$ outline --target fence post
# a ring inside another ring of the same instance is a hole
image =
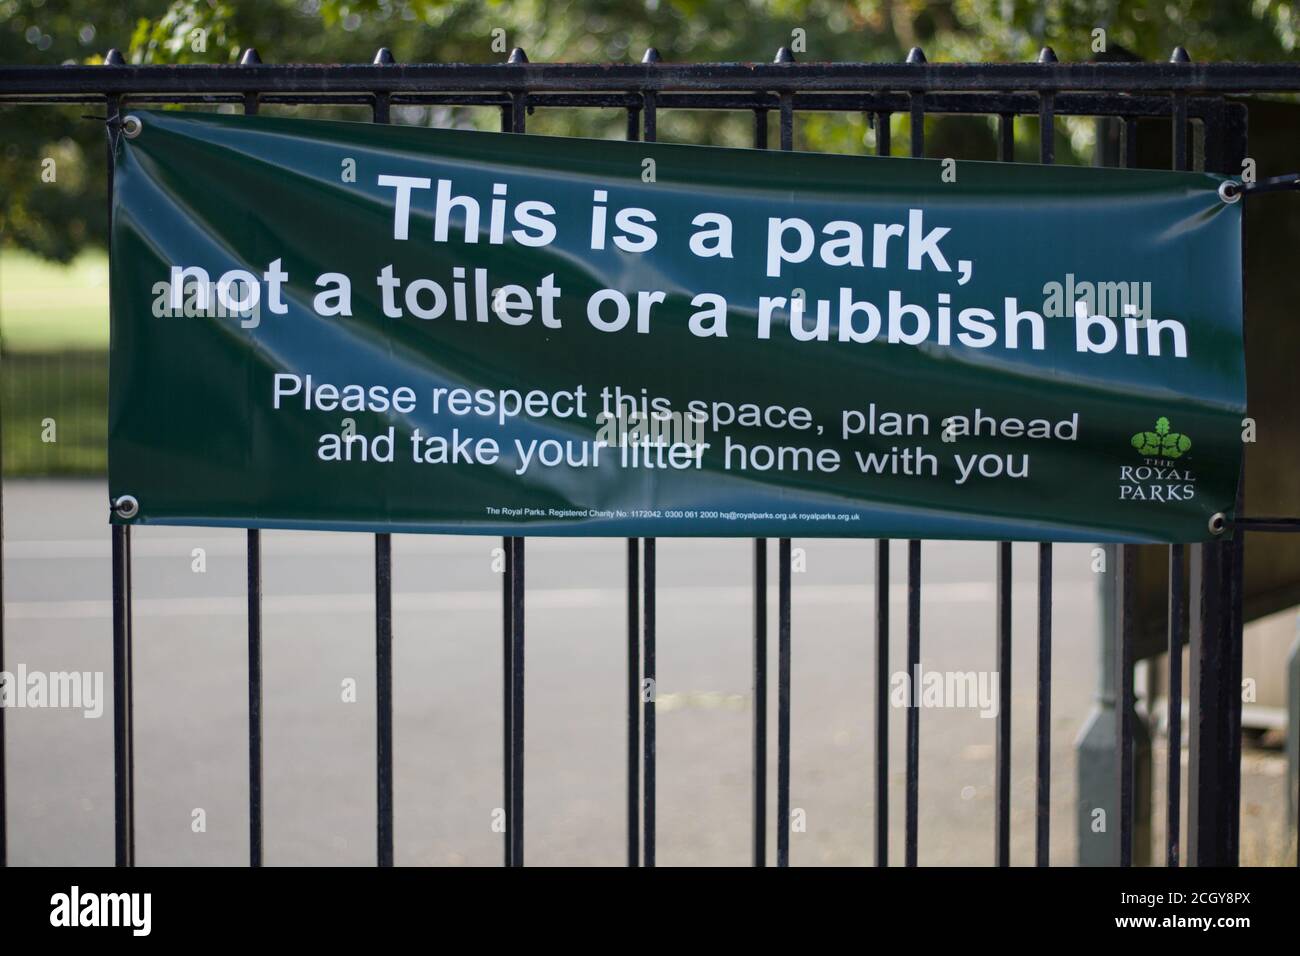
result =
[[[1235,866],[1238,861],[1240,782],[1240,752],[1236,744],[1240,736],[1241,703],[1239,684],[1234,681],[1235,644],[1230,543],[1215,542],[1193,546],[1191,565],[1191,589],[1198,603],[1190,622],[1190,699],[1192,720],[1189,733],[1188,816],[1187,861],[1198,866]]]
[[[1077,864],[1081,866],[1115,866],[1119,864],[1119,812],[1115,783],[1119,769],[1118,725],[1120,720],[1116,659],[1119,652],[1116,613],[1120,546],[1109,544],[1101,546],[1104,571],[1098,574],[1099,621],[1098,646],[1098,681],[1093,706],[1075,743],[1077,792],[1076,803]],[[1135,699],[1129,697],[1129,721],[1132,735],[1133,795],[1133,861],[1140,866],[1150,861],[1150,765],[1151,743],[1148,725],[1134,710]]]
[[[1242,617],[1241,612],[1242,531],[1232,540],[1197,545],[1190,549],[1189,611],[1190,705],[1191,725],[1187,731],[1189,754],[1186,863],[1198,866],[1234,866],[1238,864],[1240,816],[1241,658]],[[1227,103],[1216,99],[1206,130],[1206,168],[1229,174],[1239,171],[1247,150],[1248,124],[1245,104]],[[1244,462],[1236,507],[1238,516],[1244,512]],[[1243,342],[1248,334],[1243,313]]]

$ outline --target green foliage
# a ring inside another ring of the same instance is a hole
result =
[[[147,18],[139,19],[130,41],[131,63],[207,63],[234,59],[238,49],[227,28],[234,16],[234,9],[230,4],[175,0],[161,17],[152,20]]]
[[[1154,431],[1139,432],[1132,437],[1131,444],[1143,457],[1163,457],[1171,459],[1178,459],[1191,448],[1192,442],[1188,436],[1170,430],[1170,421],[1164,416],[1157,418]]]
[[[1131,440],[1132,445],[1145,457],[1153,457],[1159,455],[1160,445],[1160,436],[1153,432],[1138,432]]]
[[[20,246],[57,261],[68,261],[87,243],[103,244],[107,201],[103,170],[105,151],[103,125],[79,118],[92,110],[82,107],[0,107],[0,124],[5,132],[0,150],[0,236],[6,244]],[[158,10],[158,4],[125,0],[111,4],[49,0],[0,0],[0,61],[7,65],[48,65],[97,61],[107,38],[119,38],[123,45],[138,19]],[[54,159],[53,182],[46,175],[45,159]]]
[[[922,45],[931,61],[1011,61],[1032,59],[1043,44],[1053,45],[1062,61],[1107,57],[1165,59],[1177,43],[1202,60],[1280,60],[1295,49],[1300,18],[1290,0],[1124,0],[638,0],[175,0],[166,6],[156,0],[0,0],[0,63],[98,63],[107,49],[117,46],[132,63],[233,63],[252,45],[267,62],[369,62],[379,46],[389,46],[398,62],[489,62],[503,60],[512,47],[524,47],[534,62],[630,62],[653,44],[667,61],[768,61],[780,45],[794,47],[798,59],[863,62],[900,60],[911,46]],[[5,197],[0,226],[2,240],[63,262],[105,240],[104,137],[101,125],[79,118],[86,108],[4,107],[0,112],[6,135],[0,154],[0,185]],[[661,116],[661,139],[726,145],[749,145],[749,117],[677,111]],[[859,115],[799,116],[797,149],[864,152],[875,142]],[[991,158],[994,139],[988,120],[940,117],[927,120],[929,152],[961,158]],[[529,127],[559,135],[622,136],[624,120],[616,111],[558,110],[538,112]],[[394,109],[395,123],[494,127],[495,110],[413,106]],[[1059,161],[1088,161],[1093,126],[1085,120],[1065,119]],[[909,134],[906,117],[894,117],[894,152],[905,153]],[[1036,121],[1027,118],[1016,135],[1031,161]],[[41,162],[53,156],[58,164],[55,183],[41,181]],[[357,115],[331,108],[303,109],[289,115]],[[1096,49],[1098,28],[1105,31],[1105,51]]]

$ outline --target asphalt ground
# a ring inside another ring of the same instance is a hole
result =
[[[248,861],[245,540],[242,531],[137,527],[133,533],[137,863],[243,865]],[[375,858],[374,537],[358,534],[267,532],[263,534],[265,863],[372,865]],[[393,537],[395,852],[398,865],[498,865],[503,855],[493,811],[502,806],[501,576],[493,567],[498,538],[401,535]],[[626,547],[623,539],[527,539],[525,860],[529,864],[623,864],[626,851]],[[752,545],[748,539],[661,539],[658,544],[657,856],[659,865],[746,865],[751,855]],[[790,837],[793,866],[874,863],[874,541],[795,539],[792,617],[791,803],[806,825]],[[100,482],[8,481],[4,488],[5,667],[40,671],[101,671],[111,695],[111,578],[106,486]],[[113,725],[110,699],[98,720],[69,709],[10,709],[6,713],[10,863],[16,864],[111,864],[113,857]],[[972,707],[921,709],[919,856],[921,864],[988,864],[994,860],[994,720]],[[1097,691],[1098,592],[1089,545],[1058,545],[1055,550],[1052,685],[1052,859],[1070,865],[1076,857],[1074,744]],[[927,542],[923,552],[922,667],[927,670],[988,672],[995,668],[994,544]],[[1016,864],[1034,861],[1037,545],[1014,546],[1012,856]],[[1242,851],[1275,856],[1284,803],[1279,759],[1248,753]],[[769,853],[775,846],[776,694],[776,543],[769,546]],[[903,861],[904,711],[890,709],[890,858]],[[905,542],[892,545],[891,670],[902,670],[905,651]],[[356,682],[356,702],[343,700],[348,680]]]

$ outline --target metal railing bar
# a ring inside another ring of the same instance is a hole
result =
[[[1232,597],[1227,564],[1231,553],[1222,541],[1193,545],[1190,554],[1189,592],[1198,603],[1189,614],[1190,688],[1192,719],[1189,729],[1189,756],[1186,860],[1193,866],[1232,866],[1238,863],[1239,794],[1237,781],[1230,779],[1237,766],[1232,737],[1240,735],[1239,721],[1230,716],[1241,708],[1241,686],[1234,676],[1232,622],[1228,604]]]
[[[890,543],[888,539],[880,539],[876,541],[875,648],[875,674],[876,680],[875,705],[875,790],[876,808],[875,831],[875,855],[877,867],[888,867],[888,797],[890,679],[889,660]]]
[[[890,570],[890,543],[888,539],[877,539],[876,547],[875,705],[875,857],[877,867],[888,867],[889,823],[889,719],[891,674],[889,670]],[[875,115],[876,155],[886,157],[891,153],[891,113],[878,111]]]
[[[1039,544],[1038,568],[1037,687],[1036,728],[1036,767],[1035,862],[1038,867],[1048,867],[1050,859],[1051,717],[1052,683],[1051,679],[1053,586],[1052,581],[1053,546],[1050,541]],[[1046,165],[1055,163],[1055,117],[1070,100],[1069,95],[1060,96],[1053,90],[1047,90],[1039,95],[1039,163]],[[1040,62],[1055,62],[1055,54],[1049,46],[1040,51]]]
[[[504,555],[503,567],[502,618],[502,728],[503,791],[502,810],[504,815],[503,826],[503,866],[512,866],[511,815],[513,788],[513,715],[512,711],[513,689],[513,539],[509,536],[501,538]]]
[[[789,867],[790,812],[790,734],[791,674],[791,538],[780,538],[778,545],[778,717],[777,794],[777,850],[776,863],[778,867]]]
[[[514,732],[513,709],[514,685],[514,623],[513,619],[514,537],[502,536],[503,564],[502,623],[502,723],[503,799],[502,803],[503,821],[503,866],[513,866],[513,843],[512,830],[514,813],[513,804]],[[514,103],[510,97],[493,95],[492,99],[500,105],[500,132],[512,132]]]
[[[752,733],[752,862],[754,867],[766,867],[767,783],[767,666],[767,539],[757,538],[753,542],[753,598],[752,673],[753,716]],[[768,109],[755,109],[753,116],[753,145],[755,149],[768,149]]]
[[[998,162],[1014,162],[1015,157],[1014,142],[1014,114],[1002,113],[998,115]]]
[[[377,857],[377,866],[390,868],[393,864],[394,843],[393,820],[392,687],[392,609],[391,534],[379,533],[374,536],[375,553],[376,625],[376,659]]]
[[[698,63],[652,63],[632,64],[536,63],[523,70],[510,63],[465,64],[461,63],[404,64],[394,67],[372,64],[267,64],[251,68],[252,88],[264,93],[315,93],[326,95],[368,89],[396,93],[429,91],[470,92],[486,88],[508,92],[612,92],[761,91],[795,86],[808,91],[883,91],[910,89],[973,92],[1053,90],[1119,94],[1180,92],[1210,94],[1293,92],[1300,89],[1300,68],[1294,63],[1203,63],[1190,70],[1185,64],[1124,62],[1084,63]],[[212,93],[245,91],[240,69],[230,65],[125,65],[111,72],[94,65],[70,65],[13,65],[0,67],[0,91],[9,94],[185,94],[200,89]]]
[[[1055,161],[1055,141],[1054,118],[1057,113],[1055,106],[1055,95],[1049,92],[1041,95],[1040,122],[1040,163],[1052,165]]]
[[[640,837],[641,817],[640,813],[641,717],[641,654],[640,539],[630,536],[626,539],[627,551],[627,856],[629,868],[640,864]],[[629,97],[626,113],[626,140],[640,141],[642,100],[639,96]]]
[[[643,734],[643,845],[642,854],[645,867],[656,866],[656,749],[657,745],[656,706],[657,692],[656,651],[656,538],[648,537],[643,540],[643,658],[642,664]],[[648,143],[657,142],[657,99],[654,91],[645,91],[642,97],[643,140]],[[660,58],[656,49],[648,48],[642,60],[648,64],[657,64]]]
[[[656,862],[656,715],[655,710],[657,693],[656,676],[656,622],[655,603],[656,581],[656,539],[651,537],[643,541],[643,684],[644,791],[643,796],[643,858],[645,867],[654,867]]]
[[[1138,128],[1136,119],[1130,117],[1123,122],[1121,142],[1121,165],[1129,169],[1137,168],[1137,136]]]
[[[1010,866],[1010,779],[1011,743],[1012,615],[1012,546],[1009,540],[997,543],[996,576],[997,600],[995,629],[999,700],[995,749],[995,862],[1000,866]],[[1014,115],[1002,114],[998,117],[999,162],[1015,162]]]
[[[260,531],[251,528],[247,533],[248,662],[248,748],[249,782],[249,831],[250,867],[261,867],[263,862],[263,750],[262,705],[263,690],[262,675],[261,558]]]
[[[1227,521],[1226,528],[1248,532],[1291,533],[1300,532],[1300,518],[1290,517],[1243,517]]]
[[[767,780],[767,539],[758,538],[753,541],[753,726],[752,741],[753,763],[753,797],[752,820],[753,844],[753,866],[766,867]]]
[[[790,93],[782,93],[779,102],[779,127],[780,149],[784,151],[793,150],[793,100]]]
[[[1228,825],[1226,855],[1233,865],[1240,863],[1240,823],[1242,736],[1242,689],[1243,662],[1245,535],[1235,535],[1227,545],[1229,618],[1228,646],[1231,663],[1231,682],[1228,689],[1229,709],[1227,733],[1232,750],[1229,771],[1233,776],[1228,789]],[[1221,149],[1216,159],[1224,163],[1215,170],[1234,174],[1241,170],[1247,151],[1247,107],[1237,102],[1230,113],[1225,105],[1215,139]],[[1243,454],[1239,466],[1234,513],[1246,514],[1245,494],[1247,479],[1245,468],[1248,458]],[[1244,354],[1249,354],[1249,315],[1242,290],[1242,346]],[[1243,248],[1250,240],[1243,237]],[[1296,842],[1300,845],[1300,831]]]
[[[1134,795],[1134,738],[1133,715],[1134,693],[1133,670],[1133,614],[1135,597],[1137,548],[1132,545],[1120,545],[1117,550],[1115,614],[1116,664],[1118,670],[1115,683],[1117,699],[1117,749],[1119,866],[1131,866],[1133,861]]]
[[[1166,866],[1179,867],[1181,826],[1182,649],[1187,622],[1185,608],[1184,549],[1179,543],[1169,547],[1168,636],[1167,738],[1166,851]],[[1174,93],[1172,97],[1171,144],[1172,163],[1175,170],[1190,169],[1188,134],[1188,103],[1186,94]]]
[[[1157,118],[1171,115],[1170,96],[1142,95],[1118,98],[1114,94],[1064,93],[1055,96],[1057,115]],[[1040,95],[1033,93],[960,93],[926,92],[926,113],[933,115],[1007,114],[1032,115],[1039,111]],[[908,112],[908,93],[792,93],[795,110],[809,112]],[[662,93],[657,96],[659,108],[741,112],[779,107],[776,93]],[[638,109],[643,102],[642,93],[531,93],[528,100],[532,108]],[[407,93],[387,94],[392,105],[498,108],[510,102],[510,94]],[[257,92],[262,104],[300,106],[369,106],[376,92],[312,95]],[[168,94],[123,96],[122,103],[138,107],[169,105],[239,104],[247,93],[229,94]],[[103,106],[104,94],[7,96],[0,90],[0,105],[15,106],[63,105]],[[1188,116],[1194,119],[1208,119],[1219,99],[1188,96]]]
[[[925,97],[927,114],[1035,115],[1040,111],[1041,95],[1034,93],[958,93],[927,91]],[[1169,96],[1143,95],[1119,98],[1111,94],[1063,93],[1055,96],[1057,115],[1162,117],[1170,114]],[[792,90],[794,110],[812,112],[908,112],[911,94],[904,92],[868,93],[810,93]],[[780,101],[776,94],[740,93],[660,93],[658,102],[663,109],[732,110],[775,109]],[[619,100],[605,98],[603,102],[583,101],[586,94],[533,94],[539,106],[616,106]],[[1215,100],[1201,97],[1189,97],[1189,114],[1195,118],[1208,114]]]
[[[1182,698],[1182,649],[1186,640],[1187,624],[1184,558],[1185,547],[1179,543],[1169,547],[1168,642],[1167,735],[1168,752],[1167,757],[1166,864],[1170,867],[1180,866]]]
[[[912,695],[906,714],[906,779],[905,802],[905,866],[917,867],[919,832],[918,812],[919,806],[919,708],[917,704],[918,688],[913,685],[919,673],[920,653],[921,569],[921,540],[908,540],[908,603],[906,667]],[[914,88],[909,97],[910,129],[910,153],[913,158],[924,157],[925,92]],[[921,48],[913,48],[907,56],[907,69],[918,75],[924,72],[926,60]]]
[[[1115,549],[1117,558],[1114,633],[1116,644],[1115,652],[1117,672],[1114,683],[1116,689],[1117,777],[1117,800],[1119,852],[1120,866],[1128,866],[1132,863],[1133,737],[1131,716],[1133,696],[1132,651],[1130,631],[1133,595],[1133,564],[1136,552],[1129,546],[1122,545]],[[1124,120],[1121,144],[1121,162],[1127,168],[1137,168],[1137,120],[1131,118]]]
[[[134,867],[135,847],[134,822],[134,794],[132,652],[131,565],[130,526],[114,524],[112,531],[114,712],[115,865],[119,867]]]
[[[639,558],[640,541],[636,538],[627,538],[626,543],[627,571],[627,800],[627,866],[634,867],[639,866],[640,836],[640,721],[641,717],[640,666],[640,566]]]
[[[1049,866],[1050,853],[1051,739],[1052,593],[1053,544],[1044,541],[1038,547],[1038,596],[1037,709],[1036,734],[1037,750],[1036,775],[1036,865],[1042,867]]]
[[[260,530],[248,528],[246,563],[247,580],[248,702],[249,841],[250,867],[263,866],[263,733],[262,714],[263,692],[262,669],[262,595]],[[242,100],[245,115],[255,115],[259,109],[258,95],[250,91]],[[250,47],[241,55],[240,66],[250,66],[261,62],[256,50]]]
[[[918,858],[919,727],[919,707],[917,703],[918,688],[914,685],[919,674],[920,656],[921,559],[921,541],[913,539],[908,541],[908,565],[907,598],[908,602],[906,663],[908,678],[907,685],[911,691],[906,714],[906,782],[905,805],[905,866],[916,867]]]
[[[391,534],[375,534],[376,639],[377,815],[377,864],[381,867],[391,867],[394,861],[392,717],[392,605]],[[387,92],[381,91],[374,96],[372,103],[372,122],[382,124],[390,122]],[[381,49],[375,58],[375,67],[382,69],[391,68],[391,56]]]
[[[132,601],[130,529],[129,525],[112,525],[113,674],[114,698],[114,786],[115,866],[134,867],[135,855],[134,804],[133,678],[132,643]],[[107,188],[109,199],[109,223],[111,229],[114,168],[114,140],[111,132],[107,139]],[[111,131],[120,114],[120,100],[116,95],[107,97],[106,118]],[[105,58],[105,66],[112,70],[121,67],[124,61],[118,52],[112,49]]]
[[[518,868],[524,866],[524,830],[525,694],[525,537],[517,536],[512,539],[511,556],[511,623],[512,627],[511,706],[511,790],[508,814],[511,865]]]
[[[995,747],[996,863],[1000,866],[1010,866],[1010,781],[1011,733],[1012,600],[1012,543],[1007,541],[997,543],[997,562],[996,650],[999,700],[996,743]]]
[[[791,539],[783,537],[778,540],[778,657],[777,744],[777,827],[776,866],[788,868],[791,825],[790,787],[791,767],[790,739],[791,703]],[[781,90],[778,100],[779,149],[789,151],[794,149],[794,121],[793,98],[789,90]],[[793,63],[793,53],[783,46],[775,57],[779,64]]]
[[[1040,108],[1039,94],[955,93],[927,92],[925,112],[929,115],[1034,115]],[[1112,94],[1056,94],[1056,115],[1161,118],[1171,114],[1170,96],[1140,96],[1117,98]],[[791,92],[794,110],[809,112],[908,112],[910,96],[906,93],[868,94],[814,94]],[[659,108],[737,112],[779,108],[779,98],[774,94],[668,94],[657,94]],[[533,94],[529,94],[529,109],[581,108],[600,109],[639,108],[645,99],[641,93],[611,94]],[[401,106],[443,106],[497,109],[510,103],[510,94],[404,94],[386,94],[391,104]],[[376,92],[324,95],[257,93],[260,103],[273,105],[363,107],[372,105]],[[168,105],[218,105],[242,103],[248,94],[122,96],[122,104],[145,108]],[[0,91],[0,106],[103,106],[104,95],[7,97]],[[1207,121],[1219,100],[1188,97],[1188,117]]]
[[[525,537],[515,536],[506,539],[507,569],[503,679],[504,683],[505,773],[504,777],[506,816],[505,853],[507,866],[520,867],[524,866],[525,658],[525,622],[524,618],[525,582]],[[511,93],[507,103],[501,107],[501,131],[518,134],[525,134],[528,108],[527,97],[520,93]],[[507,65],[516,66],[529,62],[522,48],[513,48],[507,59]]]

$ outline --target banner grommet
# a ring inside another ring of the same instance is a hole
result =
[[[123,495],[115,499],[113,503],[113,511],[118,517],[128,520],[135,517],[139,512],[139,502],[133,495]]]
[[[128,139],[133,139],[139,136],[142,131],[143,125],[139,117],[133,114],[128,114],[122,121],[122,132]]]

